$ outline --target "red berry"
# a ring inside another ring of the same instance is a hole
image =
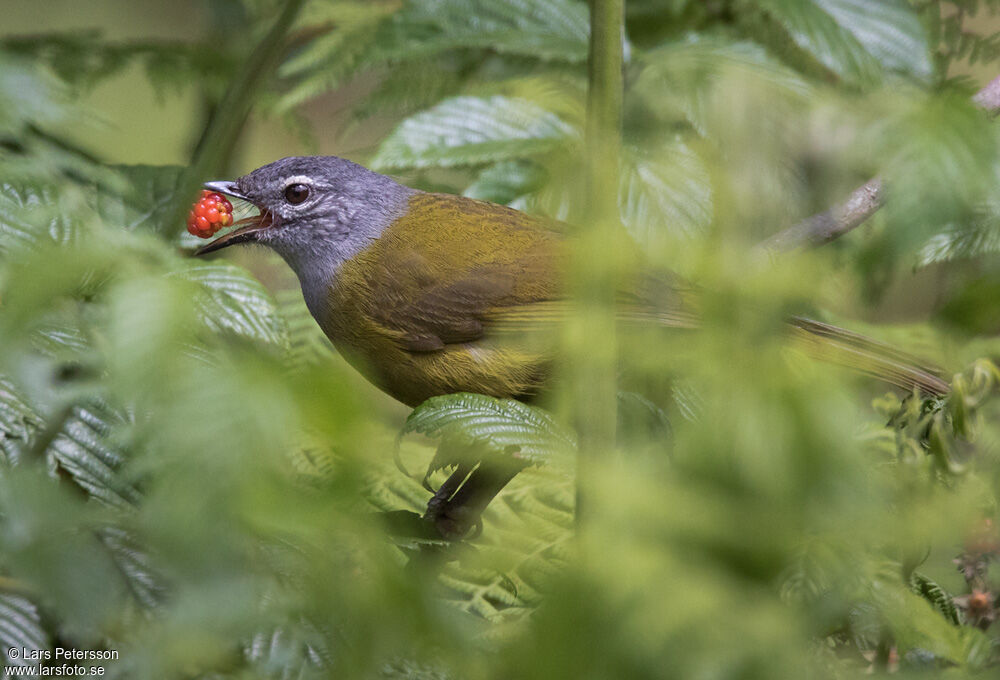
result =
[[[205,190],[193,207],[188,217],[188,231],[194,235],[203,238],[208,238],[216,233],[220,228],[233,224],[232,205],[225,197],[218,193]]]
[[[968,603],[971,610],[979,610],[984,609],[989,606],[992,600],[990,593],[978,590],[974,590],[968,599]]]

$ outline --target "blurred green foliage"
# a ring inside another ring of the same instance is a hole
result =
[[[294,289],[269,289],[236,263],[190,258],[194,243],[174,217],[191,202],[186,188],[203,179],[178,166],[120,166],[101,162],[112,151],[74,143],[94,121],[77,99],[120,70],[139,64],[157,89],[195,91],[209,119],[192,130],[194,168],[229,164],[234,144],[203,137],[209,126],[241,125],[243,113],[219,104],[237,87],[255,87],[254,113],[305,129],[303,110],[314,97],[362,83],[365,93],[350,100],[357,125],[377,115],[392,127],[365,162],[418,186],[477,196],[557,218],[577,214],[586,88],[587,9],[580,0],[389,0],[308,2],[280,42],[274,69],[246,69],[286,3],[269,0],[216,0],[205,15],[240,40],[211,35],[122,43],[91,32],[0,36],[0,645],[8,650],[108,649],[121,658],[103,663],[109,677],[701,678],[850,677],[869,671],[940,671],[959,678],[997,667],[996,579],[1000,424],[997,368],[998,137],[994,124],[968,101],[973,88],[955,69],[997,59],[996,37],[977,23],[1000,9],[993,0],[634,0],[627,4],[625,121],[619,199],[622,221],[653,269],[678,271],[701,290],[700,330],[622,329],[618,445],[599,461],[584,526],[575,527],[574,432],[542,408],[470,395],[436,398],[403,418],[335,356]],[[804,359],[789,344],[781,320],[801,312],[836,320],[943,363],[955,376],[947,398],[889,393],[872,382]],[[420,535],[405,521],[426,504],[423,469],[435,486],[470,450],[532,462],[489,508],[481,536],[452,545]],[[761,261],[751,251],[760,239],[836,201],[875,172],[886,177],[890,203],[867,227],[820,251]],[[905,294],[925,302],[919,324],[893,328],[876,323],[896,274],[911,270],[944,275]]]

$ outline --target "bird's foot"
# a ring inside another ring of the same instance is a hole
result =
[[[497,466],[488,464],[481,464],[472,471],[469,467],[460,465],[435,493],[428,503],[424,519],[434,525],[441,537],[449,541],[477,538],[482,532],[482,513],[504,486],[523,468],[522,464]]]

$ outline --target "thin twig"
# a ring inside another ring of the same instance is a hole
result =
[[[24,596],[32,597],[38,594],[27,584],[23,581],[5,576],[0,576],[0,592]]]
[[[808,218],[768,238],[757,246],[757,251],[791,251],[799,248],[819,246],[834,240],[857,228],[881,208],[885,201],[885,192],[882,178],[876,177],[855,190],[845,202],[828,210]],[[996,116],[1000,111],[1000,75],[971,98],[973,102],[991,116]]]

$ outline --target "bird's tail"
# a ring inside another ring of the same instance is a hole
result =
[[[789,322],[797,339],[809,355],[821,360],[846,367],[874,377],[907,390],[919,389],[922,393],[932,396],[943,396],[951,390],[942,370],[917,357],[901,351],[892,346],[835,326],[799,317],[793,317]]]

